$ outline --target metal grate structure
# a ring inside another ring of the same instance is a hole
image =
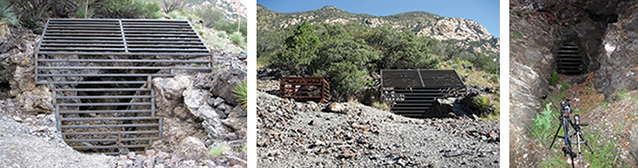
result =
[[[298,101],[305,101],[310,100],[322,103],[328,103],[330,99],[330,87],[328,81],[323,77],[319,77],[313,76],[311,77],[285,77],[281,79],[280,84],[280,97],[285,98],[292,98]]]
[[[387,70],[381,70],[382,99],[391,105],[391,109],[394,113],[410,117],[430,117],[437,114],[430,114],[427,112],[434,104],[437,98],[441,98],[449,96],[456,96],[465,92],[465,86],[462,80],[454,70],[408,70],[391,69]]]
[[[584,72],[585,70],[585,64],[583,61],[583,57],[579,54],[579,50],[578,46],[570,45],[564,45],[559,49],[557,50],[556,57],[557,67],[558,71],[557,72],[564,74],[579,74]]]
[[[125,154],[129,152],[142,153],[152,145],[154,140],[160,139],[162,135],[162,120],[155,107],[155,92],[152,88],[152,79],[156,77],[170,77],[175,75],[175,70],[210,70],[212,54],[188,21],[182,20],[116,19],[52,19],[48,20],[36,52],[35,83],[49,85],[53,96],[52,103],[55,109],[58,130],[60,130],[66,143],[76,150],[91,153],[103,153],[111,155]]]

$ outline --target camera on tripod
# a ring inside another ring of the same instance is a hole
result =
[[[578,158],[578,162],[582,162],[581,157],[582,159],[581,150],[581,144],[584,144],[589,150],[593,155],[593,152],[585,139],[584,133],[581,129],[581,126],[587,126],[587,123],[580,123],[580,115],[574,115],[574,122],[572,122],[569,115],[572,111],[571,104],[569,100],[565,101],[560,101],[560,109],[561,115],[559,119],[560,121],[560,125],[558,128],[550,146],[550,150],[557,138],[564,139],[565,145],[562,149],[564,155],[569,155],[572,165],[572,167],[576,167],[574,161],[577,156]],[[577,144],[577,154],[572,148],[572,144]],[[564,135],[562,136],[558,135],[562,127]],[[573,130],[573,132],[570,131],[570,126]]]
[[[569,117],[569,115],[571,111],[570,103],[565,101],[561,101],[560,105],[561,107],[560,109],[561,113],[561,117]]]

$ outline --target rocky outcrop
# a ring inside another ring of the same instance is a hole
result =
[[[596,60],[600,63],[600,69],[595,74],[595,84],[598,91],[605,94],[606,99],[613,98],[615,93],[621,90],[634,90],[638,89],[638,45],[634,41],[638,40],[638,29],[635,27],[638,26],[638,16],[635,15],[638,9],[630,7],[638,3],[633,1],[631,2],[622,2],[618,4],[618,22],[607,24],[607,28],[603,38],[602,43],[599,47],[601,50]]]
[[[439,40],[447,40],[451,39],[460,40],[464,40],[477,41],[481,39],[487,40],[493,37],[485,28],[476,22],[467,19],[459,18],[444,18],[434,23],[432,27],[423,29],[417,33],[417,35],[430,37]]]

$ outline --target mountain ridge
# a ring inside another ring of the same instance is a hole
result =
[[[460,47],[472,47],[472,50],[487,54],[497,58],[500,48],[500,38],[491,35],[483,26],[476,22],[469,19],[461,18],[449,18],[422,11],[415,11],[396,14],[385,16],[375,16],[368,14],[356,14],[345,11],[332,6],[325,6],[316,10],[287,13],[281,13],[270,10],[259,4],[257,6],[257,28],[261,30],[271,31],[272,30],[281,30],[300,23],[305,20],[312,24],[335,23],[364,25],[370,27],[389,26],[396,29],[402,30],[407,28],[418,36],[423,36],[436,39],[440,41],[451,41]]]

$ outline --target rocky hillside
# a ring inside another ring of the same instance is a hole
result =
[[[333,104],[331,110],[326,110],[326,105],[312,102],[306,103],[295,102],[290,99],[283,99],[261,91],[256,94],[258,98],[257,113],[257,147],[258,159],[257,164],[266,167],[333,167],[337,165],[348,167],[459,167],[499,167],[499,135],[498,122],[493,122],[472,119],[468,117],[436,119],[414,119],[396,115],[390,112],[358,104],[346,103],[339,103]]]
[[[425,36],[442,41],[450,41],[458,46],[469,47],[473,50],[489,55],[498,56],[500,45],[500,40],[488,33],[486,29],[475,21],[461,18],[448,18],[425,12],[410,12],[386,16],[374,16],[366,14],[355,14],[344,11],[331,6],[327,6],[317,10],[312,11],[289,13],[279,13],[269,10],[263,6],[257,5],[257,27],[262,30],[269,31],[281,30],[293,25],[296,25],[305,20],[313,24],[326,23],[335,23],[335,22],[352,25],[363,25],[371,27],[388,26],[399,29],[407,28],[419,36]]]

